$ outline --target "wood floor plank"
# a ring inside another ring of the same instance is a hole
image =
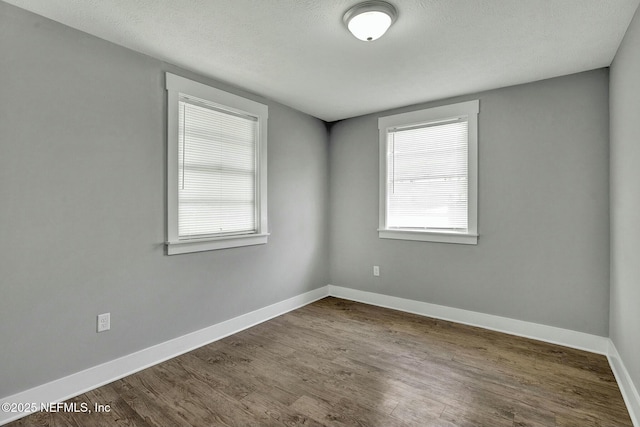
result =
[[[271,398],[267,395],[255,392],[245,397],[242,400],[252,412],[263,414],[269,417],[285,426],[297,426],[301,425],[311,427],[322,427],[326,425],[313,419],[309,416],[296,411],[291,405],[285,405],[276,400]]]
[[[120,394],[116,392],[110,384],[91,391],[90,391],[79,397],[71,400],[75,400],[80,404],[84,404],[89,408],[88,412],[73,412],[68,414],[74,420],[74,425],[92,427],[101,427],[120,426],[118,427],[134,426],[147,427],[148,423],[134,410],[129,406]],[[105,418],[96,412],[96,404],[101,405],[109,416]]]
[[[48,412],[38,412],[31,415],[17,420],[9,424],[14,427],[32,426],[33,427],[41,426],[42,427],[51,426],[52,424],[50,417],[51,414]]]
[[[354,400],[349,400],[341,399],[337,402],[333,404],[321,399],[313,398],[309,396],[303,396],[291,406],[300,412],[309,414],[315,420],[327,426],[338,426],[343,427],[356,426],[360,427],[377,426],[405,426],[410,427],[419,424],[409,423],[378,411],[363,408]]]
[[[110,412],[88,413],[68,411],[36,413],[8,425],[69,426],[315,426],[537,427],[604,426],[632,427],[631,421],[608,363],[604,356],[473,327],[333,298],[326,298],[69,400],[69,404],[109,405]]]
[[[142,387],[137,387],[128,382],[136,377],[132,376],[128,378],[110,384],[116,392],[121,395],[123,399],[133,410],[137,412],[147,425],[154,427],[162,427],[168,425],[189,425],[172,410],[170,406],[163,404],[161,400],[153,397],[153,393]]]
[[[503,427],[513,427],[513,417],[506,418],[478,409],[470,410],[466,407],[462,406],[457,406],[455,407],[447,407],[442,414],[440,418],[453,424],[459,427],[476,427],[480,426]]]

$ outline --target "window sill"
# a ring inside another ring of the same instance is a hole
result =
[[[379,238],[420,241],[458,244],[477,245],[478,235],[476,234],[449,232],[419,231],[420,230],[401,230],[379,229]]]
[[[167,242],[167,251],[168,255],[172,255],[221,249],[255,245],[266,244],[268,239],[269,233],[263,234],[255,234],[239,236],[231,236],[207,239],[195,240],[188,240],[172,242]]]

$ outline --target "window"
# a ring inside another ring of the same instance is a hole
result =
[[[267,243],[267,182],[266,159],[268,106],[168,73],[166,77],[166,88],[168,92],[168,255]]]
[[[477,115],[479,111],[479,100],[466,102],[379,118],[380,146],[380,187],[379,238],[385,238],[467,244],[477,244]]]

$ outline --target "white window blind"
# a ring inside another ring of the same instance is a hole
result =
[[[218,108],[200,99],[181,95],[178,104],[179,113],[178,126],[178,239],[188,239],[229,235],[257,233],[256,188],[256,143],[258,127],[256,117],[238,114]]]
[[[387,142],[387,177],[386,226],[390,229],[427,229],[449,231],[467,231],[468,227],[468,122],[465,117],[441,122],[429,123],[409,127],[388,129]]]

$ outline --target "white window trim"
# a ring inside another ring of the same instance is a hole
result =
[[[267,204],[267,131],[268,109],[266,105],[169,73],[166,73],[166,88],[168,95],[167,112],[168,116],[167,127],[167,171],[167,251],[169,255],[254,245],[266,244],[268,239]],[[249,235],[245,234],[232,235],[194,239],[179,239],[178,233],[178,105],[180,94],[189,95],[215,103],[228,110],[256,117],[259,123],[258,134],[258,140],[256,148],[257,164],[256,203],[258,207],[257,232]]]
[[[378,232],[380,238],[476,245],[478,238],[477,216],[478,198],[478,124],[479,100],[474,100],[454,104],[382,117],[378,119],[379,135],[379,224]],[[468,121],[468,230],[464,232],[444,232],[440,230],[392,229],[386,227],[386,211],[387,189],[386,181],[387,173],[387,133],[389,128],[400,126],[408,126],[437,121],[452,119],[459,117],[466,117]]]

